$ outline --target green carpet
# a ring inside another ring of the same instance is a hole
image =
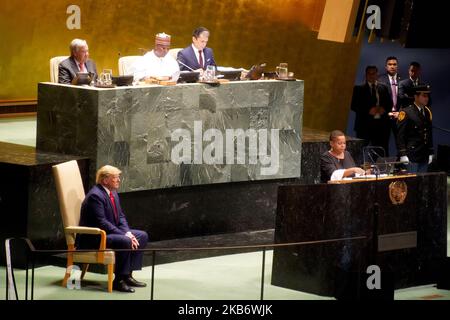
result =
[[[262,253],[258,252],[223,256],[158,265],[155,270],[154,300],[259,300],[260,294]],[[150,300],[150,290],[151,267],[147,267],[140,271],[133,273],[136,279],[147,282],[148,286],[144,288],[136,288],[136,293],[107,292],[107,275],[88,272],[82,282],[80,290],[71,290],[61,287],[61,280],[64,273],[64,268],[51,266],[47,266],[36,269],[35,274],[35,286],[34,299],[41,300]],[[264,300],[327,300],[333,298],[319,296],[270,285],[272,261],[272,251],[268,251],[266,255],[266,266],[264,292]],[[397,290],[395,294],[395,300],[450,300],[450,291],[438,289],[433,285]],[[19,298],[24,300],[25,273],[22,269],[15,273]],[[0,269],[1,274],[0,299],[5,299],[5,272],[4,267]]]
[[[260,293],[262,253],[258,252],[223,256],[157,265],[155,271],[154,300],[216,300],[243,299],[256,300],[260,298]],[[71,290],[61,287],[61,280],[64,274],[64,268],[52,266],[47,266],[36,269],[35,274],[35,285],[34,300],[74,300],[81,299],[86,300],[126,299],[141,300],[150,299],[150,291],[151,267],[147,267],[140,271],[132,273],[134,277],[149,284],[146,288],[136,288],[136,293],[107,292],[107,275],[92,273],[88,272],[81,284],[81,290]],[[270,285],[271,271],[272,251],[268,251],[266,255],[265,290],[264,299],[298,300],[325,299],[329,298],[300,292]],[[25,271],[19,269],[15,274],[18,289],[19,299],[24,299],[25,277]],[[5,272],[3,267],[0,271],[2,275],[0,290],[0,299],[5,299]]]
[[[216,299],[221,300],[236,299],[255,300],[260,298],[261,268],[262,257],[261,253],[246,253],[157,265],[155,271],[154,300],[209,300]],[[71,290],[61,287],[60,283],[64,273],[64,268],[52,266],[47,266],[36,269],[35,274],[35,300],[117,300],[121,299],[140,300],[150,300],[150,287],[142,288],[137,288],[135,293],[131,294],[117,292],[107,293],[106,275],[92,273],[88,273],[83,281],[81,290]],[[0,119],[0,141],[35,146],[36,117],[14,119]],[[298,300],[325,299],[329,298],[300,292],[270,285],[272,262],[272,252],[268,251],[266,258],[264,289],[264,299]],[[397,290],[395,294],[395,300],[450,300],[450,291],[438,289],[433,285]],[[17,269],[16,277],[19,299],[24,299],[25,272]],[[141,271],[134,273],[135,277],[150,284],[151,268],[147,267]],[[5,300],[5,267],[0,267],[0,299]],[[450,253],[450,223],[447,227],[447,253]],[[450,205],[447,218],[450,219]],[[450,203],[450,193],[449,191],[448,206]],[[448,178],[448,186],[450,186],[450,178]]]

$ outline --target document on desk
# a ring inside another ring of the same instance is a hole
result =
[[[222,72],[240,71],[244,71],[246,69],[240,68],[229,67],[217,66],[217,71]]]
[[[379,178],[383,178],[389,176],[386,174],[379,174],[378,176],[373,174],[368,174],[370,175],[366,175],[356,176],[351,179],[376,179],[377,177]]]

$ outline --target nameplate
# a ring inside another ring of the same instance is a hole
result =
[[[416,230],[411,232],[396,233],[380,235],[378,237],[378,252],[382,252],[402,249],[413,248],[417,247],[417,234]]]

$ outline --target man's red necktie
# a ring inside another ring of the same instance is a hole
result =
[[[86,72],[85,66],[84,63],[81,63],[79,64],[80,72]]]
[[[118,221],[118,214],[116,205],[114,197],[112,192],[110,192],[110,200],[111,200],[114,211],[114,216],[117,223]]]
[[[202,50],[197,51],[199,52],[199,63],[202,69],[204,68],[204,64],[202,54]]]

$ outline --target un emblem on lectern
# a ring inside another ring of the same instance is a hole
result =
[[[394,181],[396,182],[391,182],[389,186],[389,196],[392,203],[392,204],[397,205],[403,204],[407,196],[407,184],[403,181]]]

